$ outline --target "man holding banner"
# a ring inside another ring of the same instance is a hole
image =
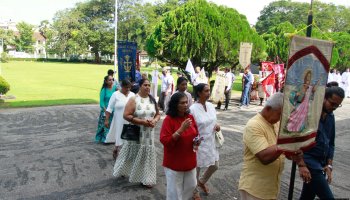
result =
[[[300,176],[304,182],[300,199],[303,200],[314,199],[316,195],[321,199],[335,199],[329,186],[332,180],[332,169],[333,171],[332,163],[334,154],[335,142],[335,120],[333,111],[340,107],[345,95],[343,89],[336,86],[326,88],[326,89],[321,116],[317,132],[316,145],[312,148],[304,153],[303,160],[298,163]]]
[[[239,107],[240,109],[243,105],[244,106],[248,107],[250,102],[250,90],[254,82],[254,77],[253,75],[247,67],[243,75],[243,92],[242,90],[243,94],[242,96],[241,105]]]
[[[284,166],[284,155],[282,155],[282,151],[279,151],[276,144],[279,121],[282,113],[283,97],[283,93],[276,93],[268,99],[263,110],[248,121],[245,127],[243,135],[244,150],[243,163],[239,183],[239,190],[242,200],[273,199],[277,199],[280,187],[280,182],[282,173]],[[302,153],[299,149],[298,151],[293,152],[293,160],[300,159]]]

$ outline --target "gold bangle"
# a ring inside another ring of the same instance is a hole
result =
[[[181,135],[176,131],[174,134],[180,137]]]

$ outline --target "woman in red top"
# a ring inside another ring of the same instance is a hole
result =
[[[194,190],[197,184],[196,175],[196,154],[193,149],[194,145],[194,138],[198,135],[198,131],[196,123],[192,115],[188,114],[188,103],[187,96],[183,93],[174,93],[172,96],[168,105],[167,115],[163,122],[160,134],[160,140],[164,147],[164,152],[163,165],[165,172],[167,183],[167,200],[187,200],[192,198]]]

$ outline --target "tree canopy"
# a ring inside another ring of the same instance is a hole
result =
[[[34,40],[33,36],[34,30],[33,31],[34,26],[24,22],[19,22],[16,27],[18,30],[18,35],[16,35],[15,40],[16,46],[16,50],[21,51],[32,52],[33,50],[33,46]]]
[[[293,26],[297,27],[301,27],[305,25],[307,21],[307,18],[310,7],[310,3],[293,2],[290,0],[281,0],[279,1],[275,1],[271,3],[262,10],[259,17],[255,27],[260,34],[265,33],[272,27],[285,22],[290,22]],[[350,8],[346,8],[345,6],[336,6],[331,3],[329,4],[318,1],[313,1],[313,17],[316,24],[321,30],[335,32],[350,32]]]
[[[252,42],[254,47],[253,56],[256,60],[264,57],[263,53],[266,48],[261,37],[250,27],[246,17],[240,14],[234,9],[221,6],[202,0],[193,0],[186,3],[169,12],[165,13],[163,19],[156,27],[153,33],[148,37],[146,49],[149,54],[156,57],[161,60],[183,68],[184,68],[189,57],[194,65],[203,66],[210,72],[217,67],[223,64],[228,64],[236,66],[238,62],[240,42]]]

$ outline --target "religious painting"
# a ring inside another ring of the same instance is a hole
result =
[[[278,139],[277,143],[280,148],[290,152],[300,149],[305,150],[313,146],[317,130],[322,108],[330,63],[333,44],[332,42],[295,36],[292,38],[287,68],[286,78],[284,88],[284,99],[283,110],[281,119]]]

